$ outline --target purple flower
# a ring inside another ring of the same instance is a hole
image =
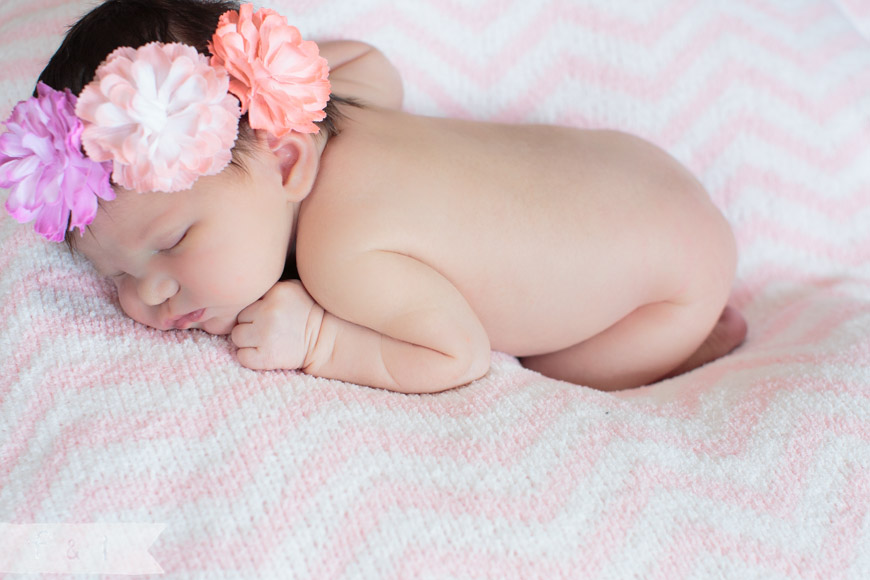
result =
[[[78,227],[82,235],[85,227],[94,220],[97,209],[97,197],[107,200],[113,200],[115,195],[110,183],[111,163],[98,163],[83,155],[81,145],[82,123],[75,115],[76,98],[68,89],[58,91],[40,82],[37,86],[38,96],[18,103],[5,123],[7,131],[0,136],[0,186],[11,190],[5,206],[11,216],[23,224],[35,219],[35,230],[51,241],[63,241],[66,230]]]

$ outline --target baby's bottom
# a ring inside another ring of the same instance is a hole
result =
[[[550,377],[603,390],[618,390],[652,383],[658,380],[684,373],[724,355],[738,346],[745,337],[747,328],[743,318],[737,310],[729,306],[722,310],[712,329],[709,331],[709,314],[704,311],[703,305],[686,305],[671,303],[657,303],[641,307],[605,331],[588,340],[560,351],[521,359],[524,366]]]
[[[724,219],[717,218],[708,230],[708,235],[697,239],[699,255],[705,256],[686,269],[691,272],[690,281],[680,292],[669,300],[642,305],[600,333],[582,342],[559,351],[522,358],[522,364],[547,376],[603,390],[616,390],[645,385],[695,368],[729,352],[742,342],[746,334],[746,323],[734,308],[726,307],[736,266],[736,250],[733,237]]]

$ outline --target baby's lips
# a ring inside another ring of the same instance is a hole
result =
[[[202,319],[205,313],[205,308],[200,309],[189,313],[168,321],[165,325],[171,328],[185,330],[191,325]]]

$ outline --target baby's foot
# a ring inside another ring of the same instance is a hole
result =
[[[726,306],[722,312],[719,319],[710,334],[701,346],[681,365],[666,375],[663,379],[672,377],[682,374],[714,360],[730,352],[742,343],[747,333],[747,325],[742,315],[734,307]]]

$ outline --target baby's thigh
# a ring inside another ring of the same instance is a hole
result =
[[[651,383],[664,376],[688,358],[706,339],[721,311],[718,305],[708,300],[682,304],[664,302],[645,305],[637,309],[604,331],[589,339],[555,352],[520,359],[524,366],[553,378],[605,390],[617,390]]]
[[[708,253],[700,258],[680,289],[667,299],[637,305],[623,316],[600,321],[605,327],[575,343],[538,355],[521,358],[522,364],[549,377],[606,390],[622,389],[653,383],[682,364],[705,343],[721,315],[729,297],[735,257],[726,231],[718,241],[713,237],[701,245],[709,245]],[[569,326],[572,322],[566,318],[558,325]],[[593,332],[588,326],[584,333]]]

